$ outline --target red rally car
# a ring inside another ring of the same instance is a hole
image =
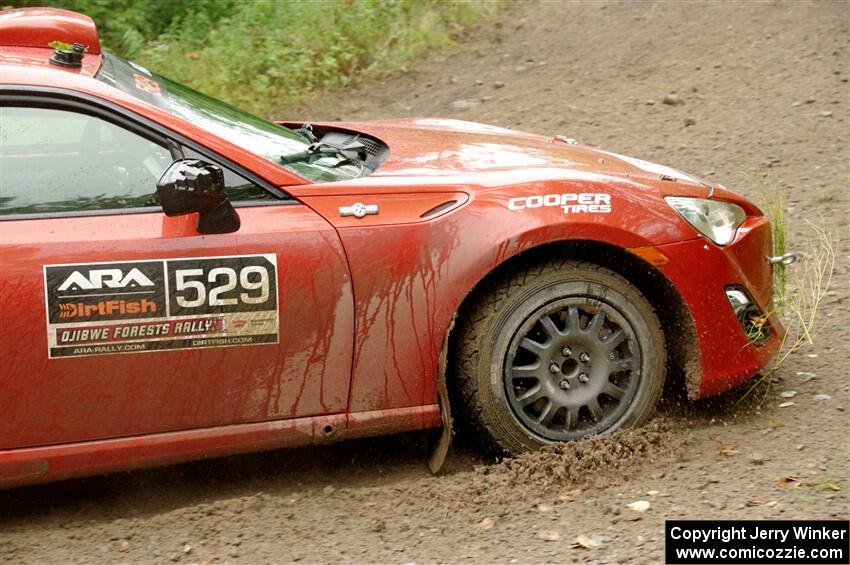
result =
[[[651,416],[666,379],[682,379],[692,399],[717,394],[753,377],[778,351],[784,332],[773,311],[770,223],[754,204],[723,187],[659,165],[589,147],[562,136],[549,137],[449,119],[409,119],[354,123],[270,123],[102,50],[93,21],[84,15],[56,9],[22,9],[0,12],[0,355],[0,486],[6,487],[221,455],[450,425],[449,411],[491,448],[505,455],[639,424]]]

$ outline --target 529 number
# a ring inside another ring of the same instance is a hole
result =
[[[235,306],[241,303],[250,305],[263,304],[269,300],[270,293],[269,272],[265,266],[249,265],[238,270],[228,267],[214,267],[205,274],[204,270],[199,268],[179,269],[174,272],[176,284],[175,293],[177,305],[184,308],[195,308],[205,306]]]

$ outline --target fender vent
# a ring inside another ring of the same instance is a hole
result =
[[[433,216],[438,214],[450,208],[457,203],[457,200],[449,200],[438,205],[424,212],[420,216],[420,218],[425,218]]]
[[[387,146],[377,139],[361,134],[352,134],[347,132],[337,131],[330,131],[321,136],[321,141],[344,146],[356,140],[364,146],[366,156],[365,167],[370,174],[377,169],[386,158],[388,154],[388,150]]]

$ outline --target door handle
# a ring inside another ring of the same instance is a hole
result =
[[[339,212],[341,217],[346,217],[353,216],[357,218],[362,218],[368,215],[377,215],[379,212],[379,208],[377,204],[364,204],[360,202],[356,202],[350,206],[343,206],[339,207]]]

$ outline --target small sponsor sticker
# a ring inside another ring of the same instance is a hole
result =
[[[535,195],[511,198],[507,204],[508,209],[515,211],[545,207],[561,207],[565,214],[588,213],[596,214],[601,213],[610,213],[612,209],[611,196],[605,193],[559,193],[557,194]]]
[[[156,96],[162,96],[162,91],[160,85],[154,79],[138,74],[134,74],[133,76],[135,87]]]
[[[275,254],[58,265],[44,265],[49,358],[258,344],[278,342],[277,266]]]

